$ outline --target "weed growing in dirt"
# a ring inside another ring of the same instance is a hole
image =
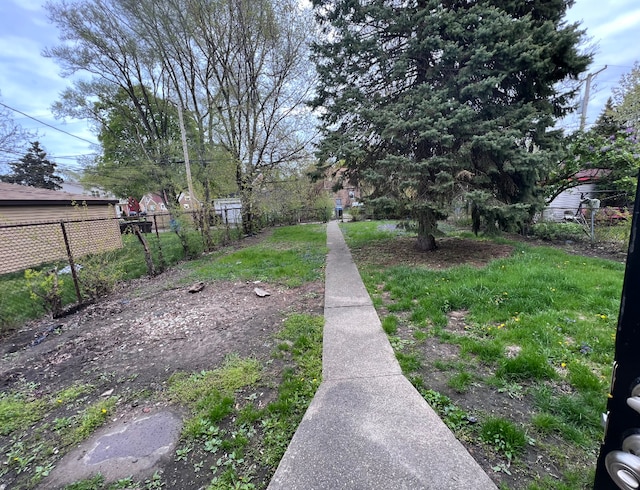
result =
[[[213,392],[218,397],[231,396],[240,388],[252,385],[260,378],[261,365],[256,359],[242,359],[236,355],[229,355],[222,366],[215,370],[202,372],[193,374],[181,373],[174,374],[169,380],[169,392],[172,399],[196,409],[200,407],[208,407],[207,399]]]
[[[418,386],[417,389],[423,397],[438,414],[446,425],[455,433],[460,434],[462,430],[468,427],[470,419],[469,415],[463,410],[454,404],[449,397],[433,390]]]
[[[573,475],[595,466],[595,456],[602,434],[600,417],[605,408],[614,350],[615,327],[625,266],[617,262],[568,254],[552,247],[535,247],[502,239],[501,244],[510,243],[513,248],[511,258],[502,256],[480,268],[462,263],[442,269],[421,266],[419,256],[413,266],[394,265],[394,244],[398,241],[385,223],[345,223],[343,230],[375,306],[385,313],[381,322],[395,325],[392,344],[404,370],[414,378],[425,380],[421,392],[448,425],[453,426],[440,398],[427,390],[448,395],[453,405],[472,411],[481,426],[488,421],[487,414],[514,425],[520,432],[536,436],[536,455],[553,463],[558,479],[553,486],[546,486],[544,476],[549,470],[542,465],[511,464],[508,457],[529,451],[527,444],[507,442],[507,438],[481,448],[463,433],[479,429],[467,426],[460,437],[479,452],[488,450],[495,453],[484,468],[501,483],[507,469],[518,474],[519,489],[528,482],[532,488],[584,488],[574,483]],[[424,332],[430,350],[425,351],[421,343],[404,350],[402,339],[412,339],[415,331]],[[571,458],[559,457],[555,452],[559,442]],[[470,248],[479,242],[467,233]],[[447,254],[446,243],[434,255]],[[448,376],[434,376],[429,373],[444,371]],[[446,355],[434,355],[441,345]],[[505,459],[503,464],[495,464],[495,457]],[[384,266],[376,259],[385,256]]]
[[[116,397],[111,397],[98,401],[89,407],[80,415],[77,427],[70,433],[69,443],[76,443],[85,439],[98,428],[102,426],[114,409],[117,401]]]
[[[297,314],[288,317],[276,337],[287,349],[278,349],[273,356],[287,362],[274,399],[262,404],[261,396],[273,381],[265,377],[265,367],[256,360],[231,356],[216,370],[190,374],[181,373],[173,375],[169,381],[169,395],[171,399],[189,407],[193,415],[185,424],[182,435],[182,442],[174,457],[176,463],[193,465],[195,473],[209,475],[208,489],[256,488],[255,478],[257,474],[268,475],[263,484],[275,470],[320,382],[323,318]]]
[[[91,405],[83,406],[83,396],[93,392],[93,386],[85,384],[75,384],[51,394],[44,394],[40,386],[34,383],[24,383],[17,391],[0,395],[0,435],[10,436],[0,450],[5,462],[0,468],[0,476],[12,473],[16,475],[27,475],[16,488],[30,488],[49,475],[54,466],[54,461],[59,450],[83,440],[104,423],[115,407],[116,397],[101,399]],[[54,416],[61,412],[67,413],[74,410],[74,415]]]
[[[447,383],[450,388],[459,393],[463,393],[467,392],[469,388],[473,381],[473,377],[472,374],[465,370],[458,372],[450,377]]]
[[[382,321],[382,327],[387,335],[392,335],[397,332],[398,324],[398,318],[393,315],[389,315],[384,317]]]
[[[128,489],[151,490],[163,488],[165,484],[160,473],[156,472],[153,476],[143,482],[136,483],[132,478],[124,478],[108,485],[105,485],[104,477],[100,474],[88,479],[72,483],[72,484],[65,486],[63,490],[124,490]]]
[[[47,401],[35,398],[28,393],[18,392],[16,393],[0,393],[0,435],[6,436],[17,430],[25,430],[32,424],[42,418],[44,409]]]
[[[266,407],[266,415],[261,422],[264,432],[264,463],[275,469],[287,448],[290,440],[298,426],[321,381],[322,367],[322,330],[325,320],[321,317],[314,317],[307,315],[293,315],[285,322],[285,326],[278,336],[280,340],[292,342],[291,357],[297,367],[293,369],[286,369],[283,374],[283,379],[278,391],[277,399]]]
[[[510,421],[503,418],[498,418],[492,417],[484,421],[481,426],[480,432],[480,436],[483,441],[491,446],[495,451],[504,455],[507,459],[510,462],[518,456],[522,454],[527,442],[527,438],[525,432]]]

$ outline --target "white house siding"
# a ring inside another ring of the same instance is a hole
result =
[[[545,209],[543,213],[543,219],[547,221],[563,221],[566,215],[573,216],[578,210],[581,200],[587,197],[592,197],[590,193],[595,190],[595,185],[591,183],[581,185],[564,191],[555,198]]]

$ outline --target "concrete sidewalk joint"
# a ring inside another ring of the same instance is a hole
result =
[[[406,489],[452,490],[456,489],[497,490],[495,485],[403,374],[336,221],[327,225],[328,254],[325,277],[325,322],[323,338],[323,380],[269,485],[269,490]]]

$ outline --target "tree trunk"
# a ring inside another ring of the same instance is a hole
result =
[[[145,261],[147,266],[148,274],[151,278],[157,276],[153,260],[148,244],[146,240],[142,234],[139,226],[134,224],[133,230],[138,239],[141,243],[143,247],[144,251]]]
[[[241,209],[243,231],[245,235],[250,236],[254,234],[256,230],[255,215],[254,216],[253,189],[252,185],[242,184],[241,193],[242,211]]]
[[[437,249],[434,233],[437,228],[437,221],[432,211],[428,210],[420,210],[417,217],[418,225],[418,234],[417,241],[415,246],[418,251],[429,251]]]

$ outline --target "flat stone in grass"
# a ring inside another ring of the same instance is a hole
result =
[[[182,427],[182,418],[176,413],[165,410],[138,417],[134,419],[117,423],[99,430],[91,437],[70,453],[65,456],[48,477],[43,480],[39,488],[44,489],[60,488],[71,483],[92,477],[99,473],[109,482],[132,476],[135,481],[147,478],[160,468],[160,464],[172,458]]]

